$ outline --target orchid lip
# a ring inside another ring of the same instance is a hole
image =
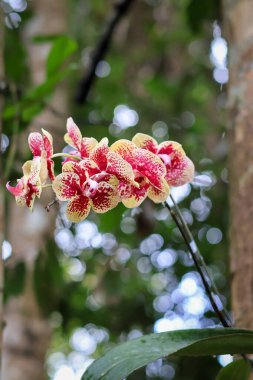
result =
[[[171,159],[170,155],[164,154],[159,154],[157,155],[161,158],[165,165],[171,165]]]
[[[88,179],[84,186],[83,195],[87,197],[91,197],[94,196],[97,190],[98,186],[98,182],[94,181],[96,180]]]

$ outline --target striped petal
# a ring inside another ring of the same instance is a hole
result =
[[[28,141],[29,147],[33,155],[34,156],[36,157],[41,155],[42,150],[44,147],[43,138],[41,134],[37,132],[34,132],[29,134]]]
[[[183,157],[179,159],[175,158],[172,162],[172,163],[171,167],[167,167],[167,173],[165,178],[170,186],[180,186],[192,181],[194,177],[194,174],[195,170],[193,162],[186,156]]]
[[[69,201],[67,206],[66,213],[67,218],[72,222],[77,223],[85,219],[88,215],[90,211],[91,206],[91,202],[89,198],[82,195],[78,195],[80,196],[76,196]]]
[[[150,186],[150,185],[147,180],[143,177],[140,177],[135,180],[140,184],[138,188],[130,185],[130,193],[131,195],[126,198],[122,198],[122,203],[128,208],[132,208],[137,207],[144,201],[148,194],[148,190]]]
[[[70,172],[65,172],[55,177],[55,179],[52,184],[53,191],[54,191],[57,197],[60,201],[65,201],[75,196],[80,192],[81,192],[80,187],[80,181],[79,177],[76,173]]]
[[[104,213],[116,207],[120,200],[119,197],[118,192],[116,187],[112,186],[108,183],[103,181],[99,183],[97,190],[95,194],[92,198],[92,207],[95,212],[100,213]]]
[[[163,179],[162,184],[162,189],[160,190],[152,186],[149,187],[148,192],[148,198],[149,198],[155,203],[160,203],[164,202],[168,198],[170,191],[170,189],[165,179]]]
[[[133,137],[132,141],[137,147],[148,150],[154,153],[156,153],[158,148],[158,145],[155,139],[148,135],[140,133],[138,133]]]
[[[74,148],[75,148],[79,151],[81,150],[82,136],[80,130],[71,117],[67,119],[67,134],[65,134],[64,139],[67,144]]]
[[[107,138],[103,138],[96,146],[91,152],[89,158],[96,163],[100,170],[106,170],[107,162],[107,156],[109,152],[108,141],[108,139]]]

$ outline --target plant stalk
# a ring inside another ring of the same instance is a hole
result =
[[[222,302],[221,297],[209,273],[206,265],[203,258],[200,253],[195,242],[193,237],[185,221],[183,216],[172,195],[169,195],[172,201],[174,206],[173,208],[169,205],[167,201],[164,204],[169,211],[179,230],[186,244],[192,259],[201,278],[202,282],[207,294],[214,311],[216,314],[223,327],[231,327],[232,323],[229,314],[226,309]],[[218,298],[223,310],[220,309],[215,298],[218,297]]]

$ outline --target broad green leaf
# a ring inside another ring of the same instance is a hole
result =
[[[77,45],[75,41],[69,37],[67,36],[60,36],[60,37],[56,39],[49,53],[47,61],[47,76],[49,77],[55,74],[60,67],[63,63],[72,53],[76,51],[77,47]]]
[[[82,380],[120,380],[127,376],[135,370],[159,358],[174,354],[189,356],[215,355],[220,354],[249,353],[253,352],[253,331],[233,329],[228,328],[226,329],[207,329],[181,330],[149,335],[133,340],[129,341],[114,348],[93,363],[83,375]]]
[[[216,379],[217,380],[248,380],[250,375],[251,369],[250,363],[245,360],[242,359],[231,363],[225,367],[221,369]]]

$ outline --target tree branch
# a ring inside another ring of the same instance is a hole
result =
[[[115,3],[113,12],[106,25],[104,32],[101,37],[95,49],[90,66],[89,66],[85,75],[81,80],[78,87],[75,99],[78,104],[83,104],[86,102],[88,94],[95,79],[95,71],[98,63],[103,59],[107,52],[109,48],[115,28],[126,13],[130,7],[134,0],[119,0]]]

